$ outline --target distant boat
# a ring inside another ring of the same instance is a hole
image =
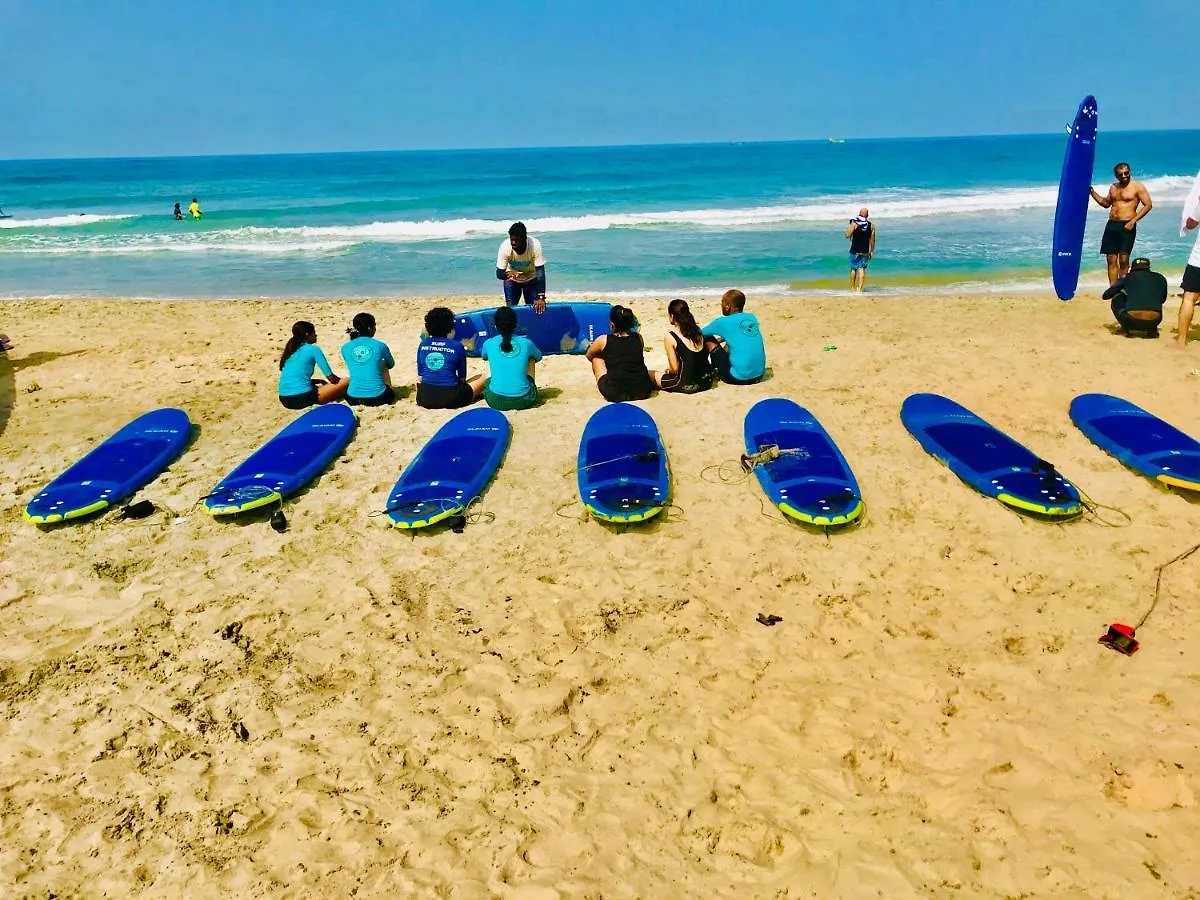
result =
[[[845,143],[845,139],[841,138],[829,137],[828,140],[831,143],[836,144],[840,144]]]

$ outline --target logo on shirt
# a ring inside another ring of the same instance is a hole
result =
[[[354,360],[361,363],[369,361],[371,357],[371,351],[369,347],[361,346],[359,347],[352,348],[351,353]]]
[[[740,323],[739,328],[742,333],[747,336],[754,336],[759,332],[756,323],[751,320],[745,320]]]
[[[444,355],[438,352],[434,352],[427,355],[425,362],[430,371],[440,371],[445,367],[446,363]]]

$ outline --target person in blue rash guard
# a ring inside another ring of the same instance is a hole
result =
[[[342,346],[341,352],[348,369],[351,382],[346,401],[351,405],[372,406],[390,405],[396,401],[396,395],[391,384],[390,371],[396,364],[387,344],[376,339],[376,320],[370,313],[361,312],[353,318],[351,328],[346,331],[351,339]]]
[[[278,386],[278,394],[281,404],[286,408],[296,410],[340,400],[345,394],[349,386],[349,380],[340,378],[332,372],[324,354],[316,343],[317,337],[315,326],[308,321],[297,321],[292,327],[292,335],[285,347],[279,363],[280,375]],[[321,381],[312,378],[315,369],[319,369],[327,380]]]
[[[415,400],[419,406],[429,409],[456,409],[473,403],[483,391],[483,376],[467,378],[466,352],[461,342],[452,337],[455,321],[454,313],[446,307],[437,307],[428,311],[425,317],[425,330],[427,334],[420,342],[417,353],[418,381]]]
[[[510,226],[508,238],[499,246],[496,265],[496,277],[503,282],[504,299],[507,305],[516,306],[524,298],[526,305],[532,305],[538,314],[544,312],[546,303],[546,286],[545,261],[540,240],[529,236],[523,222],[515,222]]]
[[[481,348],[481,358],[489,362],[490,378],[484,383],[484,399],[491,408],[504,411],[528,409],[536,405],[538,398],[537,386],[534,380],[536,362],[542,359],[541,351],[526,337],[514,334],[517,324],[516,313],[506,306],[495,310],[495,325],[499,334],[488,339]]]
[[[702,329],[712,362],[725,384],[746,385],[757,383],[764,377],[766,369],[766,352],[757,317],[744,311],[746,297],[742,291],[734,289],[725,292],[721,300],[722,315]]]

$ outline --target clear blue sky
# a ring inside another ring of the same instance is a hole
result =
[[[1102,127],[1109,130],[1200,128],[1200,0],[1041,0],[744,0],[740,2],[592,0],[429,0],[0,0],[0,157],[17,158],[573,145],[1048,132],[1062,127],[1086,92],[1099,97]]]

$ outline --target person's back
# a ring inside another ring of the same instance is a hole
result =
[[[467,378],[466,351],[461,342],[451,336],[454,329],[454,313],[447,308],[438,306],[427,313],[425,319],[427,335],[421,340],[417,350],[417,404],[423,408],[438,409],[452,409],[467,405],[474,401],[482,390],[482,377]]]
[[[1127,298],[1125,306],[1126,311],[1145,310],[1160,313],[1169,293],[1169,286],[1164,276],[1147,268],[1132,269],[1124,280],[1123,290]]]
[[[642,338],[637,333],[615,334],[609,333],[602,356],[606,364],[609,383],[615,391],[632,395],[637,394],[648,393],[649,376],[644,357],[645,350]]]
[[[347,366],[350,384],[346,399],[354,405],[385,405],[395,401],[395,395],[388,372],[395,364],[391,351],[385,343],[375,338],[376,324],[374,317],[368,313],[359,313],[354,317],[352,328],[347,331],[351,338],[341,348],[342,357]]]
[[[488,362],[490,376],[484,386],[484,397],[490,407],[503,410],[513,410],[530,408],[537,403],[537,388],[532,375],[535,363],[541,360],[542,354],[527,337],[511,334],[516,323],[515,314],[506,307],[496,313],[498,329],[502,315],[512,320],[505,323],[506,328],[501,328],[501,333],[485,341],[481,349],[481,358]]]
[[[712,359],[726,383],[743,384],[755,383],[765,375],[766,365],[765,347],[757,318],[752,314],[744,311],[745,296],[741,291],[730,290],[722,298],[722,315],[703,328],[702,332],[705,337],[719,337],[727,347],[727,351],[719,347],[712,350]]]
[[[1111,301],[1111,309],[1123,332],[1127,335],[1158,336],[1158,327],[1162,319],[1162,307],[1167,298],[1168,286],[1165,277],[1150,270],[1150,260],[1143,256],[1134,260],[1128,274],[1115,281],[1103,294],[1103,298]]]

